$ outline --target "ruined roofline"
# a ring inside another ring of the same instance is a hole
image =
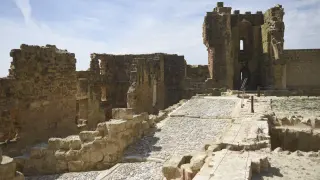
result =
[[[35,52],[37,51],[44,50],[51,51],[55,51],[56,53],[63,54],[68,54],[74,57],[75,57],[75,54],[73,53],[71,53],[64,49],[59,49],[54,45],[46,44],[48,45],[43,46],[33,45],[21,44],[20,47],[20,49],[12,49],[10,53],[10,55],[12,58],[14,54],[18,52],[25,51]]]
[[[233,15],[262,15],[265,13],[262,11],[256,11],[256,13],[251,13],[251,11],[246,11],[246,12],[241,14],[240,11],[241,10],[234,10],[232,14]],[[231,10],[233,8],[231,7],[224,6],[224,2],[217,2],[217,4],[215,8],[210,12],[206,12],[208,13],[212,13],[216,11],[220,8],[226,8]],[[278,4],[266,10],[265,12],[270,11],[279,10],[283,10],[283,9],[282,5]]]
[[[209,66],[207,65],[202,65],[200,64],[196,65],[188,64],[186,65],[192,68],[205,67]]]
[[[284,49],[284,51],[298,51],[311,52],[315,52],[319,51],[320,53],[320,48],[318,49]]]
[[[142,54],[115,54],[99,53],[91,53],[90,55],[91,57],[95,55],[98,56],[111,56],[109,57],[116,56],[114,57],[121,56],[148,56],[161,55],[176,56],[184,56],[182,55],[175,54],[163,53],[158,53]]]
[[[247,11],[243,13],[240,12],[240,10],[234,10],[232,14],[233,15],[241,15],[246,16],[253,15],[251,16],[258,15],[263,15],[263,12],[261,11],[256,11],[256,13],[252,13],[251,11]]]

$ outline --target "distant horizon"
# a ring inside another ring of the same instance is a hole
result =
[[[202,41],[202,25],[206,12],[211,12],[216,5],[218,1],[206,0],[200,0],[196,1],[188,0],[141,0],[137,1],[121,0],[97,0],[89,2],[85,0],[52,1],[34,0],[4,0],[0,10],[0,22],[2,27],[0,31],[0,37],[3,41],[0,46],[0,77],[7,76],[11,61],[9,54],[12,49],[19,49],[21,44],[44,46],[48,44],[55,45],[60,49],[65,49],[75,54],[77,61],[77,71],[87,70],[89,66],[91,53],[123,55],[121,54],[150,54],[159,53],[176,54],[184,57],[189,65],[207,65],[207,50]],[[320,50],[318,30],[320,26],[320,22],[315,17],[320,17],[320,0],[314,0],[303,1],[299,0],[263,0],[257,4],[255,0],[226,0],[223,5],[243,13],[247,11],[255,12],[264,11],[280,3],[284,9],[285,37],[284,50]]]

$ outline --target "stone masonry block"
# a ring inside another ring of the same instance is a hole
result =
[[[205,162],[205,160],[207,156],[208,155],[204,152],[200,152],[202,153],[198,153],[192,157],[190,162],[191,168],[194,171],[199,171]]]
[[[15,176],[13,180],[25,180],[24,175],[20,172],[16,171],[15,174]]]
[[[77,135],[71,135],[73,136],[69,136],[63,139],[63,143],[65,144],[66,148],[66,149],[70,149],[79,150],[81,147],[81,141],[79,136]]]
[[[45,154],[45,152],[46,148],[42,147],[33,147],[32,149],[31,147],[30,154],[30,158],[37,159],[38,159],[42,158]]]
[[[129,120],[133,119],[133,117],[134,113],[132,108],[116,108],[112,109],[112,118],[115,119],[120,119]]]
[[[99,133],[99,136],[102,136],[103,137],[108,135],[108,132],[106,122],[102,122],[104,123],[99,123],[97,126],[96,131],[100,132]]]
[[[69,162],[68,163],[68,168],[70,172],[78,172],[82,171],[84,166],[84,162],[82,161],[71,161]]]
[[[7,156],[3,156],[2,159],[1,163],[0,164],[0,176],[2,180],[2,178],[5,179],[13,179],[15,176],[16,168],[16,164],[13,159]]]
[[[126,125],[127,121],[123,120],[116,119],[112,119],[112,120],[106,123],[107,129],[109,134],[112,135],[116,134],[120,132],[125,131],[126,127]]]
[[[182,175],[181,172],[180,168],[182,164],[185,164],[187,160],[187,156],[179,155],[175,156],[174,156],[165,162],[162,169],[162,172],[166,179],[176,179],[181,178]]]
[[[62,139],[60,138],[50,138],[48,141],[48,149],[50,149],[57,150],[61,148],[61,146],[62,142],[61,144]]]
[[[95,138],[95,137],[99,136],[99,131],[83,131],[79,133],[79,136],[82,142],[90,142],[94,140]]]

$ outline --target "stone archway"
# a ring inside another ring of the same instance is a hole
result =
[[[239,72],[240,74],[240,87],[239,87],[240,89],[243,83],[244,83],[245,79],[247,79],[246,82],[245,86],[246,90],[248,88],[248,84],[250,81],[250,71],[247,65],[245,64],[244,66],[243,64]]]

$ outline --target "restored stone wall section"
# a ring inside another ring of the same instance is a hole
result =
[[[320,49],[294,49],[290,50],[284,50],[283,58],[284,58],[287,63],[286,72],[286,74],[287,88],[292,89],[319,89],[320,87],[320,81],[318,77],[319,77],[320,73],[319,71],[320,67]]]
[[[11,66],[9,77],[14,78],[11,90],[7,95],[10,94],[9,99],[14,99],[15,104],[0,108],[11,113],[11,120],[16,127],[21,128],[19,134],[20,138],[20,142],[14,145],[10,145],[9,149],[4,149],[5,152],[16,153],[21,152],[11,152],[10,147],[17,150],[23,148],[28,145],[47,139],[52,136],[64,136],[76,132],[76,127],[74,121],[76,113],[76,62],[75,55],[65,50],[58,49],[54,46],[50,45],[43,47],[26,45],[22,44],[20,49],[13,49],[10,54],[13,59]]]

